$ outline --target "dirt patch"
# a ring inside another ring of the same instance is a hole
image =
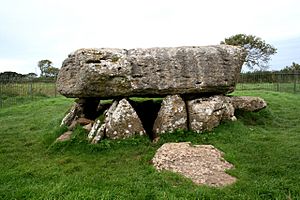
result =
[[[223,186],[229,185],[235,182],[236,178],[229,175],[225,173],[225,170],[233,168],[233,165],[228,162],[222,158],[223,153],[211,145],[193,145],[189,142],[185,142],[181,143],[167,143],[161,146],[157,151],[152,161],[156,169],[160,171],[163,170],[168,170],[174,172],[179,173],[190,179],[197,184],[201,184],[218,187]]]

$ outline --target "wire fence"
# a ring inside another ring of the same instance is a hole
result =
[[[8,79],[0,79],[0,108],[8,107],[14,105],[21,104],[27,102],[44,98],[55,97],[58,95],[56,88],[55,80],[51,79],[32,79],[14,78],[10,78]]]
[[[55,80],[51,79],[45,79],[37,78],[33,79],[11,78],[9,79],[0,79],[0,108],[8,107],[14,105],[20,104],[31,101],[38,100],[44,98],[55,97],[59,95],[56,88]],[[300,93],[300,72],[290,73],[276,73],[268,72],[266,73],[241,73],[235,90],[265,90],[283,92]]]
[[[245,73],[240,74],[240,75],[237,86],[236,85],[236,90],[265,90],[283,92],[296,93],[300,93],[300,74],[299,72],[289,73],[273,73],[269,72],[267,73]]]

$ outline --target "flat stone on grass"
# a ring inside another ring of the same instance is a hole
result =
[[[157,151],[152,161],[156,169],[160,171],[163,170],[167,170],[181,174],[186,177],[191,179],[196,184],[218,187],[229,185],[235,182],[236,178],[229,175],[224,171],[233,168],[233,165],[228,162],[222,158],[223,153],[211,145],[193,145],[189,142],[183,142],[181,143],[167,143],[161,146]]]
[[[64,133],[63,134],[55,140],[58,142],[61,142],[70,140],[71,139],[72,131],[68,131]]]

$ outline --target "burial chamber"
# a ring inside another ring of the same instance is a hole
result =
[[[219,125],[220,121],[227,120],[237,120],[233,113],[238,109],[249,111],[255,111],[265,108],[267,104],[263,99],[255,97],[236,97],[226,96],[226,94],[234,91],[246,54],[242,48],[226,45],[214,45],[216,46],[155,48],[122,49],[103,48],[97,49],[80,49],[72,53],[66,58],[58,75],[57,84],[58,91],[64,96],[76,99],[73,106],[63,119],[61,125],[67,125],[69,130],[65,135],[70,136],[70,132],[79,124],[84,126],[89,132],[87,136],[92,143],[96,143],[104,138],[116,139],[125,138],[138,134],[142,135],[147,134],[153,141],[161,134],[178,130],[188,130],[198,132],[209,131]],[[145,102],[133,101],[131,97],[161,97],[158,103],[151,100]],[[102,99],[112,99],[110,104],[102,104]]]

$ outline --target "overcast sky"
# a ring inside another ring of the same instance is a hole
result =
[[[271,69],[280,69],[294,62],[300,63],[300,0],[274,0],[270,1],[256,0],[247,1],[237,0],[146,0],[46,0],[0,0],[0,72],[7,71],[15,71],[20,73],[39,72],[37,65],[38,60],[47,59],[53,61],[55,67],[60,67],[62,62],[69,53],[79,48],[85,48],[94,47],[99,48],[106,47],[125,48],[148,47],[191,46],[219,44],[224,38],[239,33],[252,34],[258,36],[278,48],[278,54],[272,56]]]

